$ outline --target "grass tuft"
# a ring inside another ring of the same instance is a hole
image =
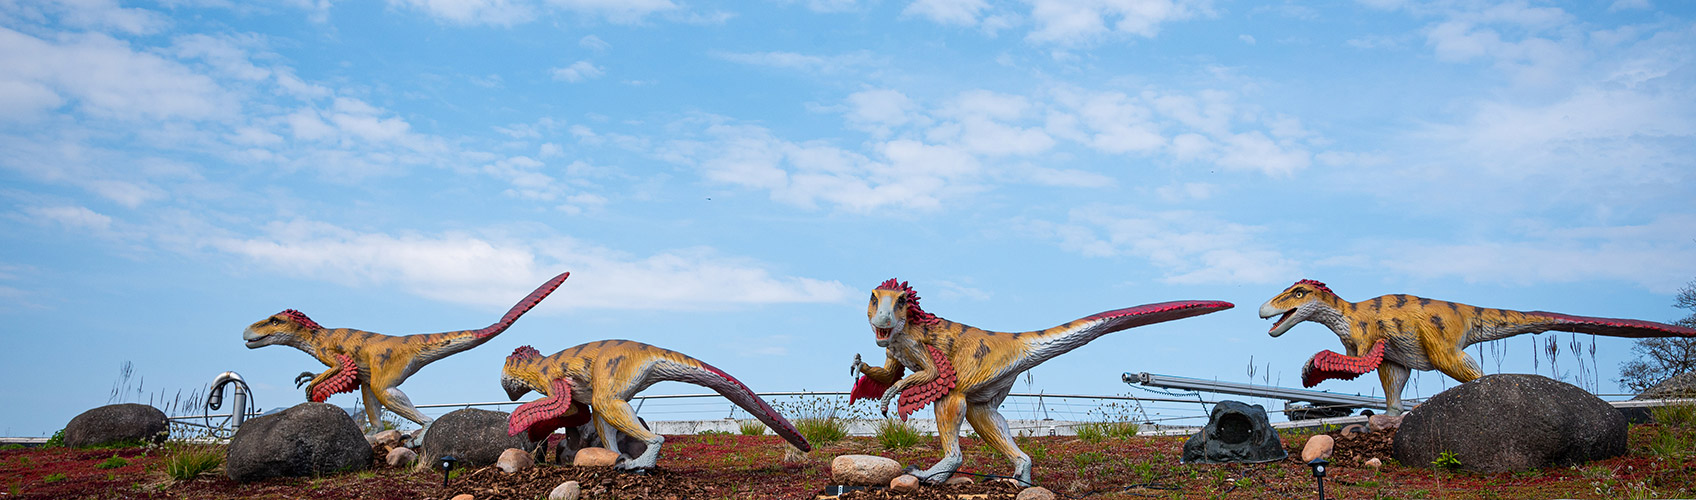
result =
[[[212,471],[223,465],[225,457],[225,449],[221,446],[213,445],[180,443],[171,444],[164,461],[165,471],[168,476],[177,480],[190,480]]]
[[[738,422],[739,431],[741,435],[750,436],[757,436],[764,435],[767,430],[765,424],[757,420],[750,419],[746,419]]]
[[[1133,422],[1092,422],[1076,427],[1077,437],[1088,443],[1095,443],[1108,438],[1123,440],[1136,436],[1140,429],[1139,425]]]
[[[95,465],[96,468],[103,469],[111,469],[120,468],[129,465],[129,461],[115,454],[99,464]]]
[[[893,418],[886,418],[878,427],[875,437],[884,450],[900,450],[910,448],[921,442],[926,437],[917,428],[904,421]]]

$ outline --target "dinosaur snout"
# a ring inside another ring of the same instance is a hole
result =
[[[509,401],[516,401],[521,397],[532,390],[528,385],[519,380],[503,376],[501,382],[503,388],[509,397]]]

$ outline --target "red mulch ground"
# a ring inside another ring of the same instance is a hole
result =
[[[443,499],[469,492],[479,499],[541,499],[560,482],[579,480],[587,499],[697,498],[721,499],[811,498],[828,483],[828,463],[833,456],[853,453],[883,455],[911,465],[927,466],[940,456],[935,441],[899,451],[883,451],[872,438],[854,438],[820,447],[800,462],[784,463],[784,442],[773,436],[668,436],[657,471],[644,477],[600,468],[542,467],[510,475],[491,468],[462,471],[445,490],[438,471],[381,469],[315,478],[278,479],[242,485],[216,474],[189,481],[171,481],[162,473],[162,451],[139,448],[112,450],[29,449],[0,451],[0,499],[120,498]],[[1581,466],[1508,474],[1474,474],[1388,464],[1380,469],[1360,467],[1374,445],[1368,439],[1342,438],[1325,488],[1329,499],[1425,498],[1551,498],[1696,497],[1696,449],[1678,458],[1665,458],[1648,451],[1659,425],[1632,426],[1629,455]],[[1313,498],[1317,495],[1309,469],[1296,458],[1267,464],[1185,465],[1176,463],[1185,437],[1110,439],[1089,443],[1068,436],[1021,439],[1021,447],[1035,460],[1034,481],[1066,496],[1096,499],[1163,498]],[[983,484],[949,488],[931,487],[906,496],[875,492],[847,494],[844,499],[943,499],[959,493],[988,494],[987,498],[1012,499],[1016,488]],[[964,472],[1008,474],[1008,463],[974,438],[966,438]],[[130,465],[108,470],[94,467],[114,455],[128,459]],[[1298,455],[1305,436],[1290,436],[1283,440],[1293,456]]]

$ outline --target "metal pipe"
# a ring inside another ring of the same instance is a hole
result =
[[[1317,404],[1342,405],[1372,408],[1386,408],[1385,400],[1381,398],[1317,391],[1227,382],[1194,378],[1152,374],[1144,372],[1134,374],[1127,372],[1122,375],[1122,381],[1128,384],[1137,384],[1156,387],[1210,392],[1295,401],[1305,401]]]

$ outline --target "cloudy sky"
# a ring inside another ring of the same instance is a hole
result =
[[[911,281],[932,313],[987,329],[1034,330],[1104,310],[1176,299],[1228,299],[1236,310],[1113,334],[1038,369],[1015,390],[1120,395],[1119,373],[1131,370],[1247,382],[1249,377],[1294,386],[1307,356],[1340,343],[1312,323],[1273,340],[1255,307],[1297,279],[1320,279],[1352,301],[1398,292],[1486,306],[1668,321],[1684,316],[1671,298],[1696,272],[1696,9],[1686,2],[1364,1],[1325,4],[1191,0],[548,0],[228,1],[0,0],[0,324],[8,358],[0,366],[0,435],[45,436],[81,411],[105,403],[127,360],[147,395],[196,389],[227,369],[252,380],[266,409],[302,401],[292,376],[324,368],[293,348],[243,348],[242,327],[288,307],[324,323],[399,335],[482,327],[552,274],[573,272],[562,288],[490,345],[433,364],[402,387],[420,404],[497,400],[500,359],[524,343],[549,353],[586,341],[625,337],[685,352],[718,365],[758,390],[847,390],[852,355],[880,359],[863,312],[868,290],[891,276]],[[1488,372],[1550,372],[1547,360],[1532,364],[1542,337],[1514,338],[1477,353]],[[1609,393],[1630,341],[1600,339],[1589,384]],[[1429,372],[1409,392],[1426,396],[1453,382]],[[1377,393],[1375,376],[1322,388]],[[1578,380],[1581,359],[1562,354],[1558,375]],[[694,386],[660,385],[652,393],[700,392]]]

